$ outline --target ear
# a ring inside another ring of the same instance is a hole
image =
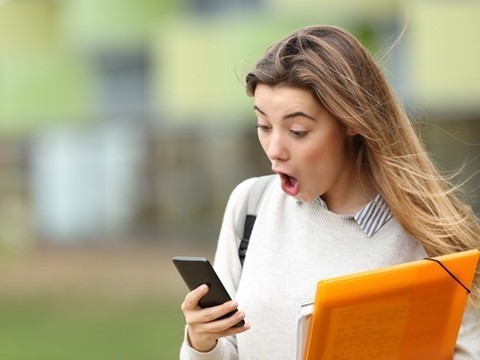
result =
[[[347,127],[346,132],[347,136],[354,136],[359,134],[351,128],[349,127]]]

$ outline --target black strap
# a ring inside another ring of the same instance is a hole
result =
[[[256,215],[251,215],[247,214],[245,220],[244,230],[243,237],[240,243],[238,252],[239,254],[240,261],[242,265],[243,266],[248,246],[250,238],[251,233],[256,219]]]
[[[276,177],[276,175],[260,176],[256,179],[251,188],[246,199],[245,206],[246,213],[243,228],[243,235],[238,250],[238,255],[242,266],[244,263],[251,235],[259,207],[261,203],[266,190],[269,185]],[[241,225],[239,225],[240,229]]]
[[[471,294],[471,290],[466,287],[448,268],[440,261],[436,259],[432,258],[425,258],[423,259],[433,261],[435,262],[441,266],[454,280],[466,290],[467,294]]]

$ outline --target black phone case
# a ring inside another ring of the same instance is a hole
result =
[[[205,283],[209,288],[208,293],[200,299],[199,306],[203,308],[219,305],[231,300],[231,299],[223,284],[208,260],[208,259],[201,257],[187,257],[177,256],[172,259],[173,262],[184,281],[189,289],[192,290]],[[218,319],[222,319],[230,316],[238,310],[236,309]],[[243,320],[234,326],[242,326],[244,322]]]

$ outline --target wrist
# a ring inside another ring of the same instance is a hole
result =
[[[187,341],[190,347],[191,347],[195,350],[201,352],[209,352],[213,350],[216,346],[218,342],[218,340],[208,341],[209,340],[203,341],[199,340],[191,337],[191,336],[188,330],[187,331]]]

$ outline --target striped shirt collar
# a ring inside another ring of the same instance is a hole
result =
[[[365,207],[355,214],[350,216],[345,216],[348,218],[354,219],[362,229],[368,237],[373,236],[392,216],[391,212],[382,196],[379,194],[377,194],[374,199],[365,206]],[[327,204],[320,197],[315,200],[319,205],[328,210]]]

